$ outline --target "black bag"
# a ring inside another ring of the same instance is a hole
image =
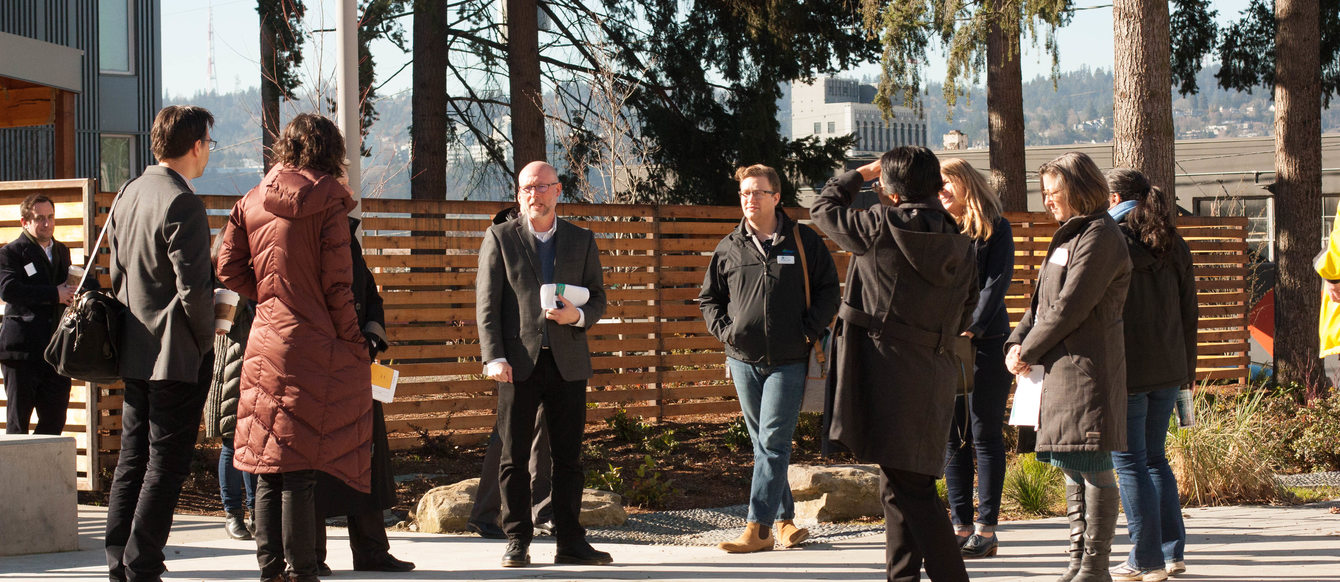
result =
[[[93,383],[110,384],[120,380],[119,360],[120,334],[125,308],[109,291],[86,290],[77,294],[71,306],[65,310],[44,352],[44,359],[62,376]],[[93,272],[96,255],[111,222],[112,212],[125,189],[124,185],[112,203],[107,220],[97,239],[76,290],[82,289],[89,274]]]
[[[44,353],[45,359],[60,375],[87,382],[109,384],[120,380],[119,367],[119,339],[124,306],[107,292],[96,290],[86,290],[77,295],[72,305],[66,309]]]

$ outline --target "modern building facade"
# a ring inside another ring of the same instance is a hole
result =
[[[893,108],[893,118],[886,120],[878,107],[873,104],[876,87],[854,80],[824,76],[811,83],[794,83],[792,87],[791,120],[792,139],[816,136],[825,139],[855,134],[857,141],[851,153],[856,156],[877,155],[898,146],[909,145],[927,146],[927,126],[924,117],[916,115],[910,108],[898,106]]]
[[[82,51],[78,90],[73,96],[73,176],[60,176],[55,164],[56,123],[0,128],[0,181],[44,179],[59,177],[97,178],[99,190],[112,191],[153,161],[148,138],[154,115],[161,107],[160,0],[5,0],[0,3],[0,32],[55,46]],[[25,68],[42,68],[50,57],[48,51],[36,50],[0,58],[0,79],[20,58]],[[52,54],[69,51],[51,50]]]

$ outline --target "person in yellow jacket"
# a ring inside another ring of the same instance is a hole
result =
[[[1320,342],[1320,357],[1326,357],[1330,355],[1340,353],[1340,220],[1337,220],[1333,228],[1328,245],[1314,258],[1314,268],[1323,280],[1322,287],[1322,306],[1320,312],[1319,330]]]

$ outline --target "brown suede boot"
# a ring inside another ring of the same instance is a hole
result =
[[[750,521],[740,537],[733,541],[719,543],[719,548],[730,553],[744,553],[773,550],[775,541],[770,528]]]
[[[783,520],[775,522],[774,527],[775,535],[784,548],[792,548],[798,545],[804,541],[809,537],[809,533],[808,529],[795,526],[792,520]]]

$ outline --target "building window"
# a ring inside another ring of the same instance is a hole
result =
[[[103,191],[118,191],[125,182],[129,180],[135,167],[134,136],[105,134],[100,137],[99,168],[99,189]]]
[[[128,74],[133,73],[131,54],[131,40],[133,33],[131,26],[131,7],[130,0],[98,0],[98,48],[99,68],[102,73],[117,73]]]
[[[821,133],[821,122],[814,122],[813,127],[813,134],[818,135]]]
[[[831,121],[830,120],[827,124],[827,133],[832,134],[836,132],[835,122]]]
[[[1265,260],[1274,261],[1274,210],[1273,199],[1268,196],[1252,196],[1248,197],[1213,198],[1194,198],[1196,215],[1222,217],[1234,216],[1248,218],[1248,230],[1246,241],[1251,252]],[[1323,230],[1323,237],[1330,232]],[[1327,223],[1323,217],[1323,227]]]

